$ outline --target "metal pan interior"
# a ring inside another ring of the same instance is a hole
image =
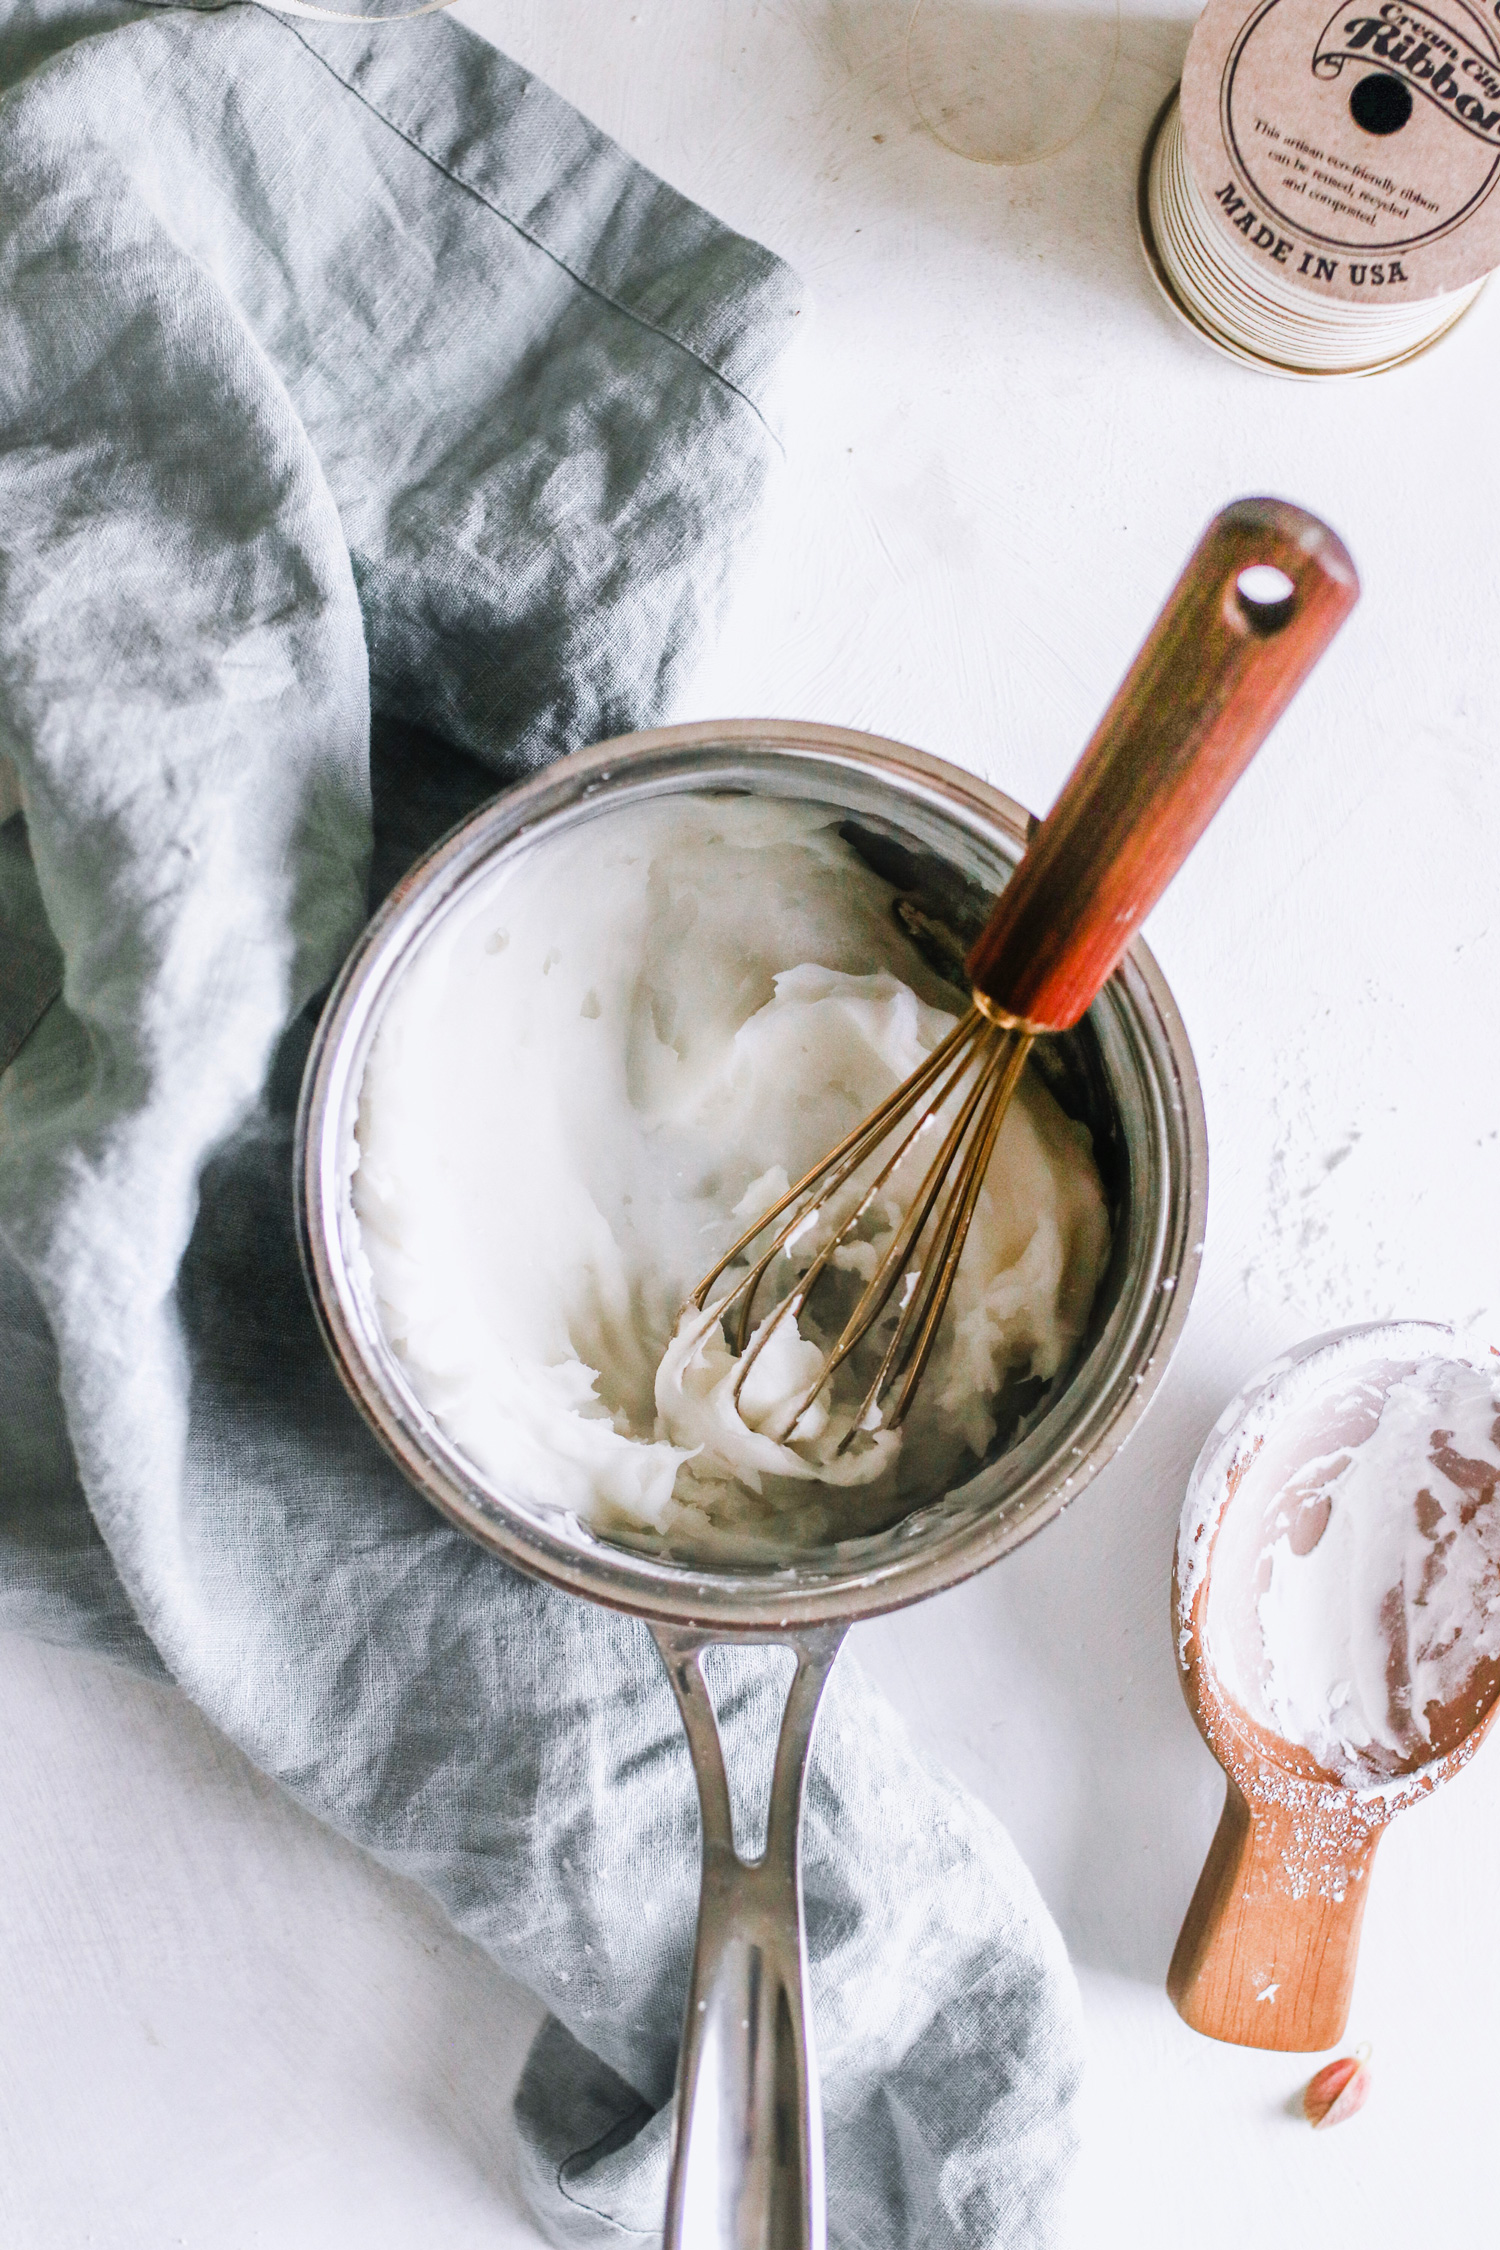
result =
[[[302,1256],[325,1338],[352,1398],[417,1487],[453,1522],[517,1567],[616,1608],[748,1634],[890,1609],[954,1583],[998,1557],[1053,1517],[1124,1443],[1165,1370],[1196,1279],[1206,1200],[1206,1142],[1197,1077],[1181,1021],[1149,952],[1138,941],[1079,1029],[1034,1051],[1062,1108],[1089,1125],[1114,1224],[1113,1251],[1079,1355],[1053,1384],[1017,1398],[989,1459],[958,1488],[932,1494],[886,1532],[799,1553],[783,1566],[703,1567],[604,1536],[569,1514],[521,1502],[488,1484],[450,1443],[410,1388],[357,1278],[346,1152],[366,1054],[385,998],[423,940],[508,854],[626,803],[673,793],[728,792],[815,802],[842,814],[842,834],[909,901],[912,929],[933,967],[959,952],[1023,850],[1029,816],[1009,798],[944,763],[879,738],[807,724],[739,721],[638,733],[568,759],[478,811],[412,870],[369,926],[329,998],[308,1065],[299,1120],[295,1181]]]

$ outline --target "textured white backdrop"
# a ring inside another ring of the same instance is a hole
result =
[[[1377,1867],[1349,2038],[1374,2040],[1378,2090],[1353,2126],[1315,2137],[1286,2114],[1305,2066],[1204,2043],[1176,2021],[1160,1980],[1218,1810],[1220,1784],[1178,1698],[1165,1619],[1171,1538],[1188,1465],[1222,1402],[1252,1368],[1298,1337],[1341,1320],[1390,1314],[1487,1318],[1500,1342],[1499,789],[1493,683],[1500,664],[1490,443],[1500,290],[1428,359],[1367,385],[1283,385],[1215,359],[1160,308],[1133,242],[1134,167],[1148,120],[1176,73],[1193,15],[1128,14],[1112,97],[1077,147],[1033,172],[994,173],[952,157],[915,125],[902,85],[903,0],[469,0],[459,13],[549,80],[664,176],[793,261],[818,300],[787,396],[790,469],[717,654],[676,716],[783,713],[871,728],[951,757],[1045,807],[1207,515],[1238,492],[1273,490],[1327,513],[1354,550],[1367,590],[1356,619],[1149,928],[1194,1038],[1210,1120],[1212,1180],[1206,1267],[1179,1358],[1142,1432],[1067,1518],[989,1578],[861,1634],[862,1654],[922,1735],[1009,1823],[1070,1939],[1086,1994],[1094,2046],[1076,2242],[1233,2250],[1486,2237],[1490,2220],[1500,1750],[1390,1832]],[[1,1641],[0,1662],[0,2240],[18,2250],[243,2250],[530,2243],[511,2188],[506,2102],[536,2012],[412,1892],[300,1816],[179,1702],[86,1660]]]

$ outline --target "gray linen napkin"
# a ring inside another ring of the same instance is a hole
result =
[[[291,1113],[317,1002],[375,894],[462,811],[557,753],[659,717],[715,616],[727,567],[775,457],[766,394],[798,311],[793,277],[639,169],[527,74],[440,18],[398,28],[308,26],[259,11],[14,0],[0,7],[0,747],[20,770],[26,813],[0,830],[0,1170],[0,1621],[166,1674],[303,1804],[413,1878],[550,2009],[516,2100],[525,2181],[549,2239],[589,2245],[657,2235],[696,1888],[696,1800],[675,1710],[645,1629],[525,1581],[462,1540],[405,1487],[347,1405],[317,1340],[296,1264],[289,1197]],[[925,1764],[847,1659],[830,1695],[809,1785],[806,1882],[835,2244],[930,2250],[1051,2240],[1078,2072],[1077,2000],[1059,1940],[997,1823]],[[768,1757],[781,1691],[774,1658],[720,1652],[717,1689],[731,1763],[748,1795]]]

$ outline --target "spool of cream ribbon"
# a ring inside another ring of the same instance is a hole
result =
[[[1140,235],[1154,276],[1173,309],[1219,351],[1273,373],[1310,378],[1370,374],[1402,364],[1446,333],[1469,307],[1500,260],[1500,27],[1491,0],[1444,0],[1443,15],[1388,0],[1275,0],[1209,0],[1189,45],[1180,86],[1158,114],[1143,156],[1138,201]]]
[[[1291,377],[1372,374],[1397,366],[1437,340],[1462,316],[1484,285],[1484,279],[1426,301],[1360,304],[1313,296],[1253,264],[1221,236],[1188,162],[1179,103],[1175,93],[1147,148],[1142,222],[1149,260],[1174,309],[1222,351],[1274,373]]]

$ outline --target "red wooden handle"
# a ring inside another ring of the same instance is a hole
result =
[[[1358,598],[1358,575],[1340,539],[1318,519],[1290,503],[1260,498],[1235,502],[1212,521],[1098,727],[968,956],[968,973],[977,993],[1038,1029],[1066,1030],[1083,1015],[1148,913]],[[1291,583],[1291,592],[1266,604],[1241,580],[1256,566],[1268,566]]]

